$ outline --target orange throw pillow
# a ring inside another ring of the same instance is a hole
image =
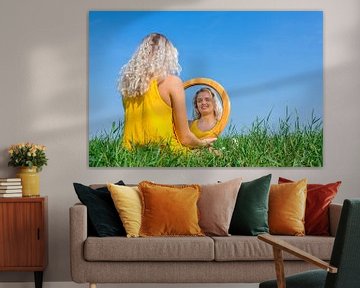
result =
[[[197,204],[200,194],[200,189],[199,185],[186,185],[178,186],[157,184],[143,180],[138,186],[141,192],[142,202],[142,222],[140,230],[140,236],[191,236],[204,236],[198,223],[199,221]]]
[[[306,202],[305,223],[305,234],[310,235],[329,236],[329,225],[329,207],[336,194],[341,183],[341,181],[338,181],[334,183],[322,184],[307,184],[307,198]],[[278,184],[286,183],[292,183],[293,181],[285,178],[279,177]]]
[[[306,191],[307,179],[303,179],[297,182],[281,184],[275,184],[271,185],[269,197],[269,225],[270,233],[273,234],[289,235],[302,236],[305,234],[304,220],[305,216],[306,201],[307,189]]]

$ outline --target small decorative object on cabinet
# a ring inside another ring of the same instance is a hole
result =
[[[47,265],[47,203],[47,197],[36,197],[32,198],[28,197],[22,198],[0,198],[0,271],[33,271],[35,278],[35,288],[41,288],[43,280],[43,272]]]
[[[19,167],[19,170],[17,174],[17,177],[21,178],[22,186],[22,193],[23,197],[36,197],[40,195],[39,175],[38,172],[42,171],[42,166],[47,165],[48,158],[47,160],[45,153],[46,148],[44,145],[40,145],[27,142],[28,143],[22,143],[9,146],[8,152],[10,157],[10,161],[8,163],[9,166]]]
[[[21,179],[19,178],[0,178],[0,198],[11,197],[22,197],[22,190]]]
[[[25,197],[35,197],[40,196],[40,183],[39,174],[37,171],[37,167],[32,166],[34,167],[19,167],[18,173],[15,175],[20,178],[21,178],[22,188],[22,196]]]

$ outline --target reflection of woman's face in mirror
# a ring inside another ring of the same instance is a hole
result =
[[[205,87],[198,90],[195,94],[193,101],[193,109],[194,109],[193,113],[194,119],[208,118],[206,120],[213,120],[214,124],[221,119],[222,113],[222,105],[216,95],[210,88]]]
[[[216,129],[218,122],[221,118],[222,114],[222,106],[220,102],[216,96],[216,93],[212,91],[212,89],[204,87],[198,90],[197,90],[193,98],[193,120],[190,124],[190,129],[196,136],[200,138],[217,137],[221,132],[218,128]]]
[[[217,81],[207,78],[194,78],[184,82],[184,87],[186,94],[186,100],[187,111],[191,113],[188,115],[190,131],[197,137],[201,139],[217,137],[222,133],[228,121],[230,113],[230,100],[224,88]]]
[[[215,105],[214,100],[211,94],[207,91],[200,91],[195,97],[195,104],[194,102],[196,112],[199,114],[197,118],[200,118],[204,116],[210,116],[214,118],[215,120],[215,116],[214,105]]]

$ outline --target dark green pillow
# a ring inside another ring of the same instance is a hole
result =
[[[271,179],[271,174],[267,175],[249,182],[243,182],[240,187],[230,225],[229,233],[233,235],[253,235],[255,236],[262,233],[269,233],[268,220],[268,207],[269,191]]]
[[[106,187],[102,187],[97,189],[93,189],[88,186],[83,185],[79,183],[73,183],[74,188],[77,195],[80,201],[87,207],[88,219],[89,235],[100,236],[98,237],[113,236],[126,236],[126,233],[121,221],[118,213],[116,209],[110,193]],[[117,185],[124,185],[123,181],[118,181],[120,182],[114,183]]]

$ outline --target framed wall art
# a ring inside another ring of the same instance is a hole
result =
[[[89,11],[89,23],[88,64],[89,69],[88,86],[89,97],[88,122],[89,167],[323,167],[323,11]]]

